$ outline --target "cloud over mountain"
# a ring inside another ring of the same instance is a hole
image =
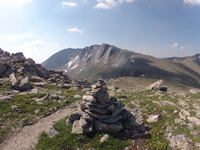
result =
[[[68,29],[68,32],[79,32],[77,33],[82,34],[86,31],[83,29],[79,29],[75,27],[73,28]]]
[[[105,9],[111,9],[116,7],[125,2],[132,2],[135,0],[97,0],[98,4],[97,2],[97,5],[94,6],[94,8]]]
[[[77,3],[71,2],[62,2],[62,6],[65,7],[66,6],[73,7],[77,6]]]
[[[187,49],[193,47],[193,46],[189,44],[190,45],[185,46],[181,46],[177,43],[175,43],[169,46],[173,48],[177,47],[182,50]]]
[[[200,0],[183,0],[184,3],[194,5],[200,5]]]

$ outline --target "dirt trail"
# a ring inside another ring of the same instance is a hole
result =
[[[58,111],[45,118],[43,118],[36,123],[36,124],[29,126],[25,126],[20,132],[15,135],[12,136],[8,139],[4,141],[0,147],[1,150],[31,150],[37,142],[39,135],[45,130],[48,125],[52,125],[57,121],[65,117],[65,116],[69,116],[70,114],[74,109],[67,107],[66,108],[58,110]]]

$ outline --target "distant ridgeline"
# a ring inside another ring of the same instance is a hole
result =
[[[41,64],[48,69],[57,69],[62,70],[68,75],[78,78],[83,79],[87,79],[90,81],[94,81],[100,78],[108,79],[112,78],[121,77],[140,77],[161,79],[173,81],[181,83],[187,85],[196,87],[200,87],[200,53],[190,57],[177,57],[161,59],[127,50],[118,48],[114,46],[106,44],[100,45],[94,45],[80,49],[74,49],[70,48],[62,50],[56,53]]]

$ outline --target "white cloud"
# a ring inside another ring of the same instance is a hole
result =
[[[132,2],[135,0],[97,0],[97,4],[93,7],[95,8],[104,9],[111,9],[116,7],[121,4],[125,2]]]
[[[24,46],[33,46],[37,47],[43,45],[41,44],[45,44],[45,42],[40,40],[34,40],[36,41],[26,42],[25,41]]]
[[[72,28],[68,29],[68,32],[79,32],[77,33],[82,34],[86,31],[85,30],[76,28],[75,26],[74,28]]]
[[[31,2],[34,0],[0,0],[0,6],[9,5],[20,5],[26,2]]]
[[[192,45],[183,46],[179,46],[179,44],[177,43],[175,43],[172,45],[169,46],[173,48],[177,47],[182,50],[187,49],[193,47]]]
[[[89,2],[86,0],[81,1],[86,4],[87,3]]]
[[[180,46],[178,44],[178,43],[174,43],[173,45],[169,45],[173,48]]]
[[[66,6],[73,7],[77,6],[77,3],[71,2],[62,2],[62,6],[65,7]]]
[[[182,45],[180,48],[182,50],[187,49],[192,47],[192,45],[188,45],[183,47]]]
[[[51,55],[55,53],[55,52],[52,51],[57,51],[59,45],[57,43],[41,41],[42,40],[33,40],[35,41],[25,42],[23,45],[10,47],[5,48],[4,50],[11,52],[9,53],[23,52],[24,56],[27,58],[32,58],[37,63],[41,63],[51,56]]]
[[[183,2],[187,4],[194,5],[195,6],[196,5],[200,5],[200,0],[183,0]]]

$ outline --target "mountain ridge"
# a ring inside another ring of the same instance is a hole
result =
[[[86,47],[82,49],[75,49],[69,48],[58,52],[53,55],[42,64],[45,67],[49,69],[57,69],[62,70],[68,75],[78,78],[85,78],[91,81],[97,80],[99,78],[109,79],[113,78],[124,77],[142,77],[158,79],[163,78],[161,79],[169,80],[185,84],[186,85],[197,87],[200,87],[200,63],[199,54],[192,56],[182,57],[162,58],[157,58],[149,55],[145,55],[116,47],[115,46],[103,43],[102,45],[94,45]]]

